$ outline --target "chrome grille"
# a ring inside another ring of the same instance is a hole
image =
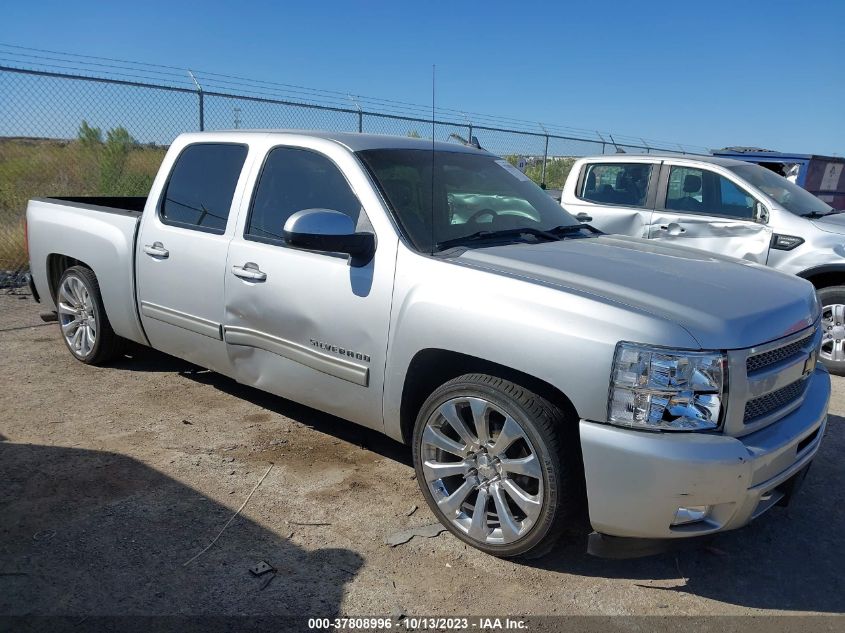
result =
[[[788,359],[802,352],[811,342],[815,335],[815,331],[804,338],[779,348],[775,349],[749,357],[746,362],[746,368],[748,374],[758,371],[781,361]]]
[[[782,408],[797,400],[803,394],[808,378],[804,377],[782,388],[754,399],[748,401],[745,406],[744,421],[747,424],[770,413]]]

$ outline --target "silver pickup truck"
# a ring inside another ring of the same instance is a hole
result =
[[[729,158],[701,156],[657,155],[634,156],[618,155],[582,158],[574,164],[562,192],[561,203],[567,210],[603,231],[688,246],[769,266],[811,281],[817,290],[822,309],[823,338],[819,357],[832,373],[845,376],[845,215],[786,178],[762,166]]]
[[[235,131],[181,135],[172,145],[147,198],[35,199],[27,207],[28,241],[35,292],[57,317],[66,346],[83,363],[106,363],[129,341],[150,346],[256,387],[380,431],[411,446],[420,488],[432,511],[456,537],[494,556],[541,555],[588,510],[592,552],[613,555],[647,551],[681,539],[737,528],[790,497],[805,475],[824,434],[830,388],[828,372],[815,364],[821,337],[819,305],[812,284],[797,277],[668,244],[604,234],[579,222],[507,162],[478,149],[414,139],[352,134]]]

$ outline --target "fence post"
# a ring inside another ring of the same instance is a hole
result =
[[[204,132],[204,96],[203,91],[201,86],[190,69],[188,69],[188,73],[196,86],[199,100],[199,130]]]
[[[543,159],[542,172],[541,183],[545,185],[546,184],[547,162],[548,156],[548,152],[549,136],[546,134],[545,139],[544,155]]]
[[[595,131],[597,135],[601,141],[602,150],[601,152],[603,156],[605,153],[606,144],[605,140],[602,135],[599,131]]]
[[[548,157],[548,150],[549,136],[548,132],[542,123],[537,122],[539,126],[543,132],[545,140],[543,160],[542,166],[541,183],[542,186],[545,187],[546,181],[547,161]]]
[[[357,99],[353,95],[349,94],[348,96],[350,100],[354,103],[357,111],[357,115],[358,133],[363,133],[363,112],[361,107]]]

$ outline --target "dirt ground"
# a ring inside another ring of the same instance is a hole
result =
[[[828,614],[845,612],[845,552],[840,539],[845,530],[845,380],[836,377],[828,433],[800,494],[788,509],[777,508],[744,529],[718,537],[710,546],[638,560],[607,561],[585,555],[585,538],[571,538],[543,560],[529,564],[498,560],[471,549],[447,533],[390,548],[384,538],[400,530],[433,522],[414,480],[409,450],[379,434],[258,391],[151,350],[141,350],[110,368],[93,368],[74,361],[61,342],[57,325],[40,323],[37,306],[27,296],[0,296],[0,614],[114,615],[119,614],[367,614],[371,615],[610,614],[693,615]],[[272,464],[272,468],[244,509],[209,550],[187,565],[220,531]],[[262,560],[279,570],[263,589],[268,576],[254,577],[247,570]]]

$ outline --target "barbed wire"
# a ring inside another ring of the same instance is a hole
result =
[[[368,96],[353,93],[208,71],[154,63],[44,49],[0,42],[0,63],[23,70],[44,69],[65,72],[71,71],[93,79],[104,76],[131,81],[163,83],[172,87],[195,88],[189,72],[193,74],[203,90],[223,92],[237,91],[251,96],[277,99],[311,105],[348,109],[362,109],[385,114],[420,119],[430,118],[432,111],[430,106],[400,100]],[[456,118],[455,122],[480,128],[487,127],[501,129],[507,128],[515,132],[537,133],[594,140],[611,145],[633,144],[656,149],[674,147],[693,153],[709,153],[707,147],[595,130],[526,120],[508,116],[481,113],[446,107],[435,107],[435,117],[439,119]]]

